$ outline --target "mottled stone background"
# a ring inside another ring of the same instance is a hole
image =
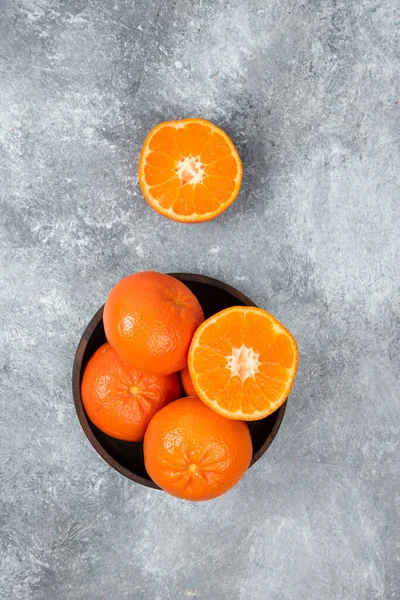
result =
[[[399,555],[399,328],[400,10],[395,0],[268,0],[174,1],[117,0],[0,0],[0,287],[1,409],[0,413],[1,483],[0,598],[6,600],[179,600],[398,600],[400,596]],[[301,352],[300,370],[280,433],[267,454],[229,494],[209,503],[190,504],[133,484],[106,465],[87,442],[75,415],[71,395],[71,369],[76,344],[85,326],[118,278],[134,271],[149,268],[164,271],[191,271],[214,276],[234,285],[282,320],[296,334]],[[236,143],[244,162],[244,182],[238,201],[216,221],[194,226],[173,223],[153,212],[142,199],[136,175],[138,155],[146,132],[160,120],[201,115],[226,129]]]

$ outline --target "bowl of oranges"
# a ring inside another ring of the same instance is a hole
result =
[[[233,487],[269,447],[282,422],[288,397],[295,378],[298,362],[297,344],[290,332],[273,316],[257,306],[241,292],[220,281],[200,275],[181,273],[166,274],[149,271],[130,275],[117,282],[106,301],[89,323],[78,345],[73,368],[73,397],[78,418],[87,437],[99,454],[115,469],[137,483],[161,490],[179,498],[195,501],[208,500],[221,495]]]

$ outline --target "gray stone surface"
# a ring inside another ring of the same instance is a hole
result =
[[[164,2],[136,0],[0,0],[0,268],[1,480],[0,599],[8,600],[204,599],[209,600],[398,600],[399,596],[399,386],[399,238],[400,100],[399,7],[394,0],[277,1],[209,0]],[[301,360],[298,377],[280,433],[268,453],[229,494],[209,503],[191,504],[136,486],[109,468],[89,445],[76,419],[71,396],[71,366],[76,345],[84,327],[116,281],[133,270],[149,269],[202,272],[235,285],[287,324],[299,341]],[[146,132],[158,121],[189,116],[206,117],[229,131],[244,161],[244,182],[238,201],[216,221],[194,226],[173,223],[155,214],[142,199],[136,176],[138,155]]]

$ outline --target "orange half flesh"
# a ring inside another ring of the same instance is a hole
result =
[[[256,420],[266,417],[280,407],[286,399],[293,385],[298,365],[298,349],[295,339],[279,321],[266,311],[253,307],[232,307],[218,313],[200,325],[193,338],[189,352],[188,365],[191,378],[197,393],[204,403],[221,415],[231,419]]]
[[[141,188],[145,198],[152,208],[161,214],[173,220],[183,222],[197,222],[209,220],[219,215],[232,204],[239,192],[242,178],[242,166],[240,158],[233,143],[225,132],[208,121],[201,119],[186,119],[161,123],[151,130],[145,141],[140,155],[138,175]]]

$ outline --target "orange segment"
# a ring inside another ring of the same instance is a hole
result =
[[[191,142],[189,132],[185,126],[176,130],[177,145],[180,152],[181,156],[187,156],[191,154]]]
[[[190,151],[193,156],[200,155],[205,147],[207,142],[211,135],[212,130],[209,126],[202,124],[196,123],[188,124],[186,128],[190,137],[191,142],[191,146]]]
[[[175,174],[173,170],[169,169],[163,169],[155,167],[151,165],[146,165],[145,170],[146,177],[149,184],[153,186],[157,186],[162,183],[173,178]]]
[[[242,178],[242,165],[235,146],[226,133],[211,123],[201,119],[186,119],[179,121],[173,121],[162,123],[151,130],[144,143],[139,160],[139,182],[145,198],[152,208],[161,214],[176,221],[187,222],[197,222],[209,220],[219,215],[232,204],[239,192]],[[165,185],[171,180],[173,185]]]
[[[215,315],[203,323],[195,333],[189,351],[188,366],[193,385],[198,395],[204,403],[221,415],[231,419],[256,420],[266,417],[280,407],[286,399],[293,385],[298,365],[298,349],[295,339],[285,327],[274,317],[264,310],[253,307],[232,307]]]
[[[150,152],[147,158],[147,164],[160,169],[167,169],[174,170],[175,166],[175,162],[172,158],[167,155],[160,152]]]
[[[193,199],[193,189],[190,185],[186,185],[182,187],[181,186],[177,200],[173,203],[173,210],[179,215],[184,215],[189,212],[193,212],[194,208]]]
[[[206,164],[214,162],[231,154],[231,148],[229,142],[225,133],[221,131],[219,132],[214,131],[211,135],[205,147],[201,153],[201,160]]]
[[[219,209],[220,204],[220,200],[203,184],[197,184],[194,189],[194,206],[195,212],[199,215],[206,214],[214,211]]]
[[[205,180],[205,185],[208,189],[217,199],[221,200],[225,200],[229,199],[234,191],[235,186],[235,182],[229,179],[225,178],[221,178],[212,176],[208,176]]]
[[[265,397],[262,389],[258,383],[253,378],[249,378],[244,382],[243,391],[242,405],[241,409],[247,414],[255,413],[259,408],[265,401]]]
[[[160,185],[153,187],[152,190],[155,199],[156,199],[160,206],[167,210],[171,208],[174,202],[177,198],[181,190],[179,183],[176,179],[170,179]]]
[[[213,177],[228,178],[226,179],[234,180],[236,175],[237,165],[235,160],[231,155],[226,157],[222,159],[208,164],[205,169],[205,173]]]
[[[202,362],[203,368],[203,374],[206,378],[209,373],[219,370],[226,372],[225,365],[226,367],[226,360],[223,354],[216,351],[212,351],[207,347],[201,347],[201,346],[196,349],[196,359]]]
[[[159,127],[154,130],[154,134],[148,141],[148,150],[157,151],[165,154],[174,160],[178,159],[180,155],[177,145],[176,136],[176,127],[167,126],[165,127]]]
[[[206,393],[212,395],[214,390],[217,386],[220,390],[224,390],[229,384],[229,375],[224,367],[223,369],[218,369],[214,372],[212,372],[212,376],[210,376],[210,372],[207,373],[207,375],[203,374],[199,377],[199,381],[202,387]],[[223,395],[220,399],[223,400]],[[197,389],[196,385],[195,387],[196,391]]]
[[[295,358],[294,354],[294,350],[292,345],[286,336],[279,334],[276,337],[274,342],[268,347],[266,351],[261,353],[261,359],[267,361],[271,363],[278,363],[286,368],[290,368]]]

